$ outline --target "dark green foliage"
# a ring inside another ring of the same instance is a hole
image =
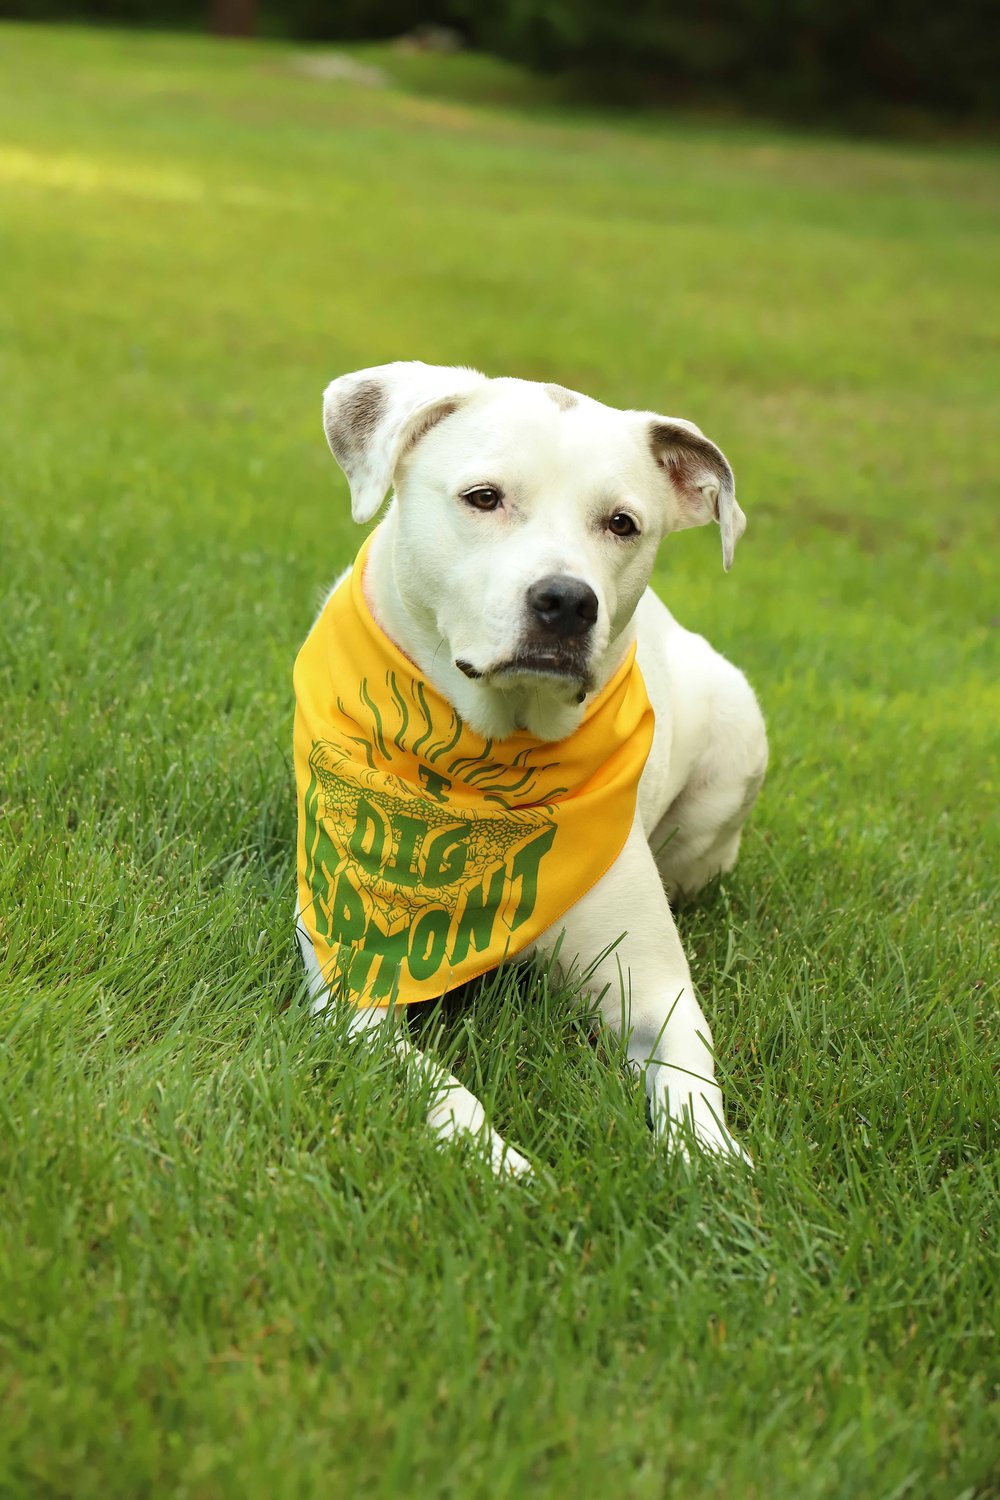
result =
[[[963,0],[945,7],[933,0],[891,0],[876,8],[857,0],[635,0],[626,7],[609,6],[600,0],[515,0],[482,10],[471,0],[455,0],[467,11],[470,26],[479,44],[538,67],[580,67],[597,78],[642,84],[644,91],[667,99],[678,87],[688,94],[701,87],[751,101],[825,109],[864,100],[952,109],[987,109],[995,98],[997,71],[995,12],[982,0]]]
[[[70,21],[100,24],[129,25],[156,28],[193,28],[204,24],[208,16],[208,6],[196,0],[158,0],[155,4],[148,0],[0,0],[0,19],[22,19],[40,22]]]

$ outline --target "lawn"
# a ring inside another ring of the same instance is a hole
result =
[[[431,63],[368,51],[395,81],[368,88],[303,73],[294,48],[10,26],[0,29],[0,1270],[0,1492],[6,1496],[127,1497],[532,1496],[948,1500],[1000,1494],[998,1384],[997,796],[996,365],[997,157],[984,147],[850,142],[721,121],[562,113],[542,89],[478,59]],[[732,1123],[759,1163],[753,1177],[659,1155],[619,1051],[541,977],[495,982],[434,1018],[440,1050],[539,1169],[531,1183],[497,1183],[476,1157],[434,1147],[396,1063],[307,1016],[292,935],[291,665],[321,592],[359,543],[318,419],[321,387],[337,373],[399,357],[475,364],[694,419],[727,450],[750,525],[730,578],[722,575],[715,529],[674,537],[661,554],[657,584],[683,622],[704,631],[751,675],[769,719],[773,764],[735,872],[678,918],[719,1050]]]

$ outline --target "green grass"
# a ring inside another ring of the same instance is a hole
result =
[[[524,82],[495,93],[486,64],[457,59],[447,100],[386,52],[400,86],[374,91],[302,77],[285,48],[10,27],[0,30],[0,978],[3,1042],[0,1058],[0,1493],[17,1497],[597,1496],[918,1499],[998,1494],[996,949],[998,622],[989,576],[996,545],[996,158],[983,148],[890,148],[692,122],[559,115]],[[753,1179],[659,1156],[619,1052],[543,982],[495,985],[442,1015],[440,1049],[542,1170],[531,1184],[497,1184],[476,1158],[434,1148],[396,1064],[306,1016],[292,937],[291,663],[321,590],[356,548],[344,488],[319,431],[319,391],[335,373],[397,357],[477,364],[696,419],[733,459],[750,528],[728,580],[708,531],[668,542],[657,581],[674,610],[748,670],[770,719],[773,765],[736,872],[679,920],[716,1036],[733,1123],[759,1162]]]

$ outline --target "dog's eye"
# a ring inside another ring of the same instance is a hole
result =
[[[462,498],[472,507],[481,511],[493,511],[499,507],[501,500],[501,492],[493,486],[479,486],[463,493]]]
[[[607,523],[609,531],[618,538],[626,538],[638,534],[638,526],[631,516],[623,512],[619,512],[612,515]]]

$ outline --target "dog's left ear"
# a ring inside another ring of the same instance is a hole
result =
[[[663,474],[672,501],[669,530],[677,530],[705,524],[714,519],[720,524],[724,570],[731,569],[736,544],[746,530],[746,518],[736,499],[732,469],[721,450],[693,424],[683,419],[644,414],[647,440],[655,462]]]
[[[380,509],[402,457],[438,422],[451,415],[471,392],[486,383],[486,377],[472,369],[435,366],[416,361],[401,361],[340,376],[325,389],[322,416],[328,444],[350,483],[353,519],[360,524],[370,521]]]

